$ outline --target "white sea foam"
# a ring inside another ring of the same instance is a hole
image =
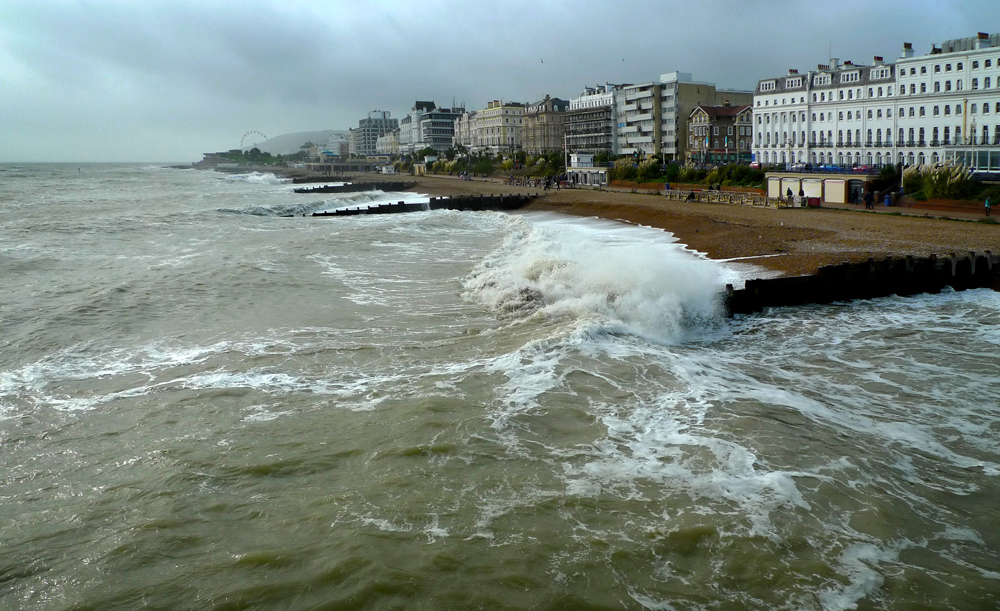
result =
[[[252,184],[269,185],[280,185],[290,183],[292,179],[280,178],[272,173],[261,173],[256,171],[248,174],[229,174],[225,175],[225,180],[233,182],[240,182]]]
[[[611,223],[580,223],[539,215],[516,221],[503,245],[483,261],[464,282],[465,296],[484,304],[499,315],[520,317],[536,313],[549,317],[567,316],[603,324],[608,331],[631,333],[669,343],[682,341],[691,326],[718,316],[722,284],[717,266],[684,250],[662,231]]]

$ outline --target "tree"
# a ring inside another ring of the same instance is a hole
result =
[[[437,156],[438,154],[437,150],[431,147],[427,147],[415,153],[415,156],[420,159],[424,159],[429,156]]]

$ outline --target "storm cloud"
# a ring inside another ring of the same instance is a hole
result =
[[[1000,29],[996,0],[841,2],[711,0],[700,2],[526,2],[474,3],[449,1],[405,2],[183,1],[55,2],[14,0],[0,4],[0,161],[195,161],[203,152],[235,148],[244,132],[257,129],[272,137],[287,132],[351,128],[371,109],[387,110],[400,117],[417,98],[481,109],[491,99],[532,102],[547,94],[564,98],[577,96],[584,86],[607,82],[647,82],[675,69],[726,88],[753,89],[758,79],[782,74],[789,68],[809,69],[833,56],[868,64],[874,55],[896,58],[904,41],[913,43],[917,54],[928,53],[931,43]]]

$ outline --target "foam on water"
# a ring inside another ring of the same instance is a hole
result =
[[[717,265],[686,251],[662,231],[604,222],[582,223],[538,214],[529,220],[514,218],[515,225],[499,250],[482,262],[464,282],[466,296],[482,303],[501,316],[522,317],[537,314],[548,317],[569,317],[586,320],[612,333],[631,333],[668,343],[683,341],[691,328],[719,317],[722,285]]]
[[[238,182],[261,185],[279,185],[288,184],[292,183],[291,179],[277,177],[274,173],[263,173],[255,171],[247,174],[225,174],[225,180],[234,182]]]

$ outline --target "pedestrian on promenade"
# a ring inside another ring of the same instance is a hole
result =
[[[873,192],[869,190],[865,194],[864,199],[865,205],[865,209],[874,209],[874,196]]]
[[[991,202],[989,197],[987,197],[985,201],[985,214],[986,216],[990,216],[991,206]]]

